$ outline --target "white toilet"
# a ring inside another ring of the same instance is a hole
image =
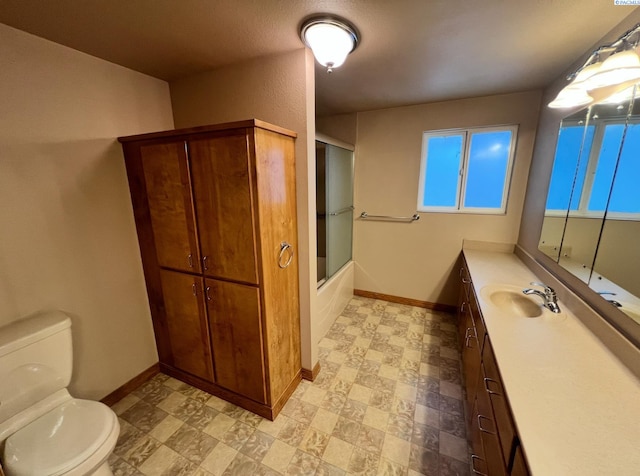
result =
[[[61,311],[51,311],[30,316],[0,328],[0,446],[2,466],[7,476],[79,476],[84,475],[113,476],[107,461],[116,444],[120,429],[117,418],[110,408],[99,402],[72,398],[66,388],[70,382],[72,369],[71,319]]]

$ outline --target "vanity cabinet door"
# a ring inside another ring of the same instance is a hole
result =
[[[217,384],[225,388],[262,403],[266,403],[266,386],[259,293],[257,287],[210,279],[205,279],[206,296],[210,322]]]
[[[186,154],[185,143],[181,141],[166,143],[158,143],[139,147],[139,151],[146,192],[146,197],[158,264],[162,267],[194,273],[200,272],[197,238],[190,182],[190,174]]]
[[[485,339],[486,331],[482,315],[479,309],[478,302],[473,289],[469,290],[469,306],[473,325],[475,329],[477,341],[479,346],[479,351],[482,355],[482,350]]]
[[[483,365],[485,373],[484,385],[486,392],[489,396],[495,419],[496,425],[498,430],[505,466],[510,467],[510,459],[516,443],[516,439],[515,428],[505,394],[495,358],[488,336],[482,353]]]
[[[486,463],[489,471],[487,475],[496,476],[506,475],[506,465],[503,458],[499,435],[499,431],[492,408],[489,396],[483,385],[486,377],[486,369],[482,363],[478,386],[477,397],[477,404],[478,410],[477,421],[473,422],[477,426],[483,446]]]
[[[464,316],[466,324],[464,343],[462,353],[463,372],[467,398],[466,403],[468,410],[472,408],[476,395],[478,383],[478,378],[480,371],[481,358],[480,349],[475,328],[473,324],[473,317],[471,307],[467,306],[467,311]]]
[[[170,349],[174,367],[210,382],[214,382],[211,357],[209,333],[204,305],[202,278],[168,270],[160,270],[160,274],[165,315],[165,322],[168,332]]]
[[[473,473],[480,475],[488,475],[489,471],[486,460],[480,432],[478,425],[478,417],[479,413],[478,408],[478,402],[476,398],[472,411],[469,413],[471,416],[471,423],[470,427],[471,445],[472,452],[471,457],[471,462]]]
[[[471,282],[467,268],[463,258],[459,271],[460,283],[460,288],[458,304],[458,328],[459,346],[461,350],[464,346],[465,342],[465,335],[467,327],[467,323],[465,319],[465,313],[468,312],[469,298],[469,291]]]

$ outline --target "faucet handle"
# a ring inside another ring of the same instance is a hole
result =
[[[529,284],[533,285],[540,286],[544,288],[544,292],[549,295],[555,295],[556,293],[554,289],[549,286],[545,285],[544,283],[536,282],[532,282]]]

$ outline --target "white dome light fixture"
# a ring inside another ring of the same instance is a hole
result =
[[[359,36],[357,31],[353,25],[341,18],[330,15],[320,15],[309,18],[301,25],[300,36],[305,45],[311,49],[316,59],[319,63],[327,68],[327,72],[330,73],[336,68],[342,65],[349,54],[358,46],[359,40]]]

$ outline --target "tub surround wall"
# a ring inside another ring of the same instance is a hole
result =
[[[574,291],[582,298],[582,309],[576,315],[592,315],[591,307],[604,316],[617,328],[640,343],[640,332],[636,323],[599,296],[577,277],[568,272],[537,248],[543,221],[550,175],[552,170],[559,127],[562,118],[580,109],[551,109],[546,106],[567,83],[566,76],[581,66],[592,51],[599,46],[613,41],[640,21],[640,9],[636,9],[623,21],[585,52],[584,56],[575,60],[543,93],[542,102],[532,163],[529,174],[525,200],[517,243],[522,250],[532,257],[532,262],[551,272],[558,280],[557,287],[567,287]],[[610,327],[606,322],[593,328],[592,331],[605,330]],[[605,332],[604,338],[609,334]]]
[[[321,337],[317,332],[318,320],[316,298],[317,291],[315,177],[315,96],[313,55],[310,51],[302,48],[289,53],[252,60],[170,82],[171,98],[176,128],[182,128],[257,118],[291,130],[299,134],[296,143],[296,174],[298,229],[298,245],[297,255],[299,262],[302,353],[302,367],[308,370],[312,370],[318,360],[317,343]]]
[[[353,297],[354,291],[354,271],[355,265],[353,261],[350,261],[318,289],[317,294],[318,322],[317,334],[319,339],[325,336],[331,326]]]
[[[0,203],[0,326],[42,309],[60,309],[71,315],[74,350],[74,368],[70,392],[78,397],[100,399],[157,363],[157,358],[123,158],[116,136],[173,128],[168,83],[161,81],[0,24],[0,105]]]
[[[506,215],[482,215],[439,213],[422,213],[420,220],[409,224],[355,220],[354,233],[355,288],[375,292],[435,303],[455,305],[458,291],[456,266],[463,238],[489,241],[516,242],[536,128],[540,97],[540,91],[526,92],[411,106],[358,113],[355,170],[355,195],[356,217],[363,211],[373,214],[410,216],[416,211],[423,131],[505,124],[520,124],[508,206]]]

